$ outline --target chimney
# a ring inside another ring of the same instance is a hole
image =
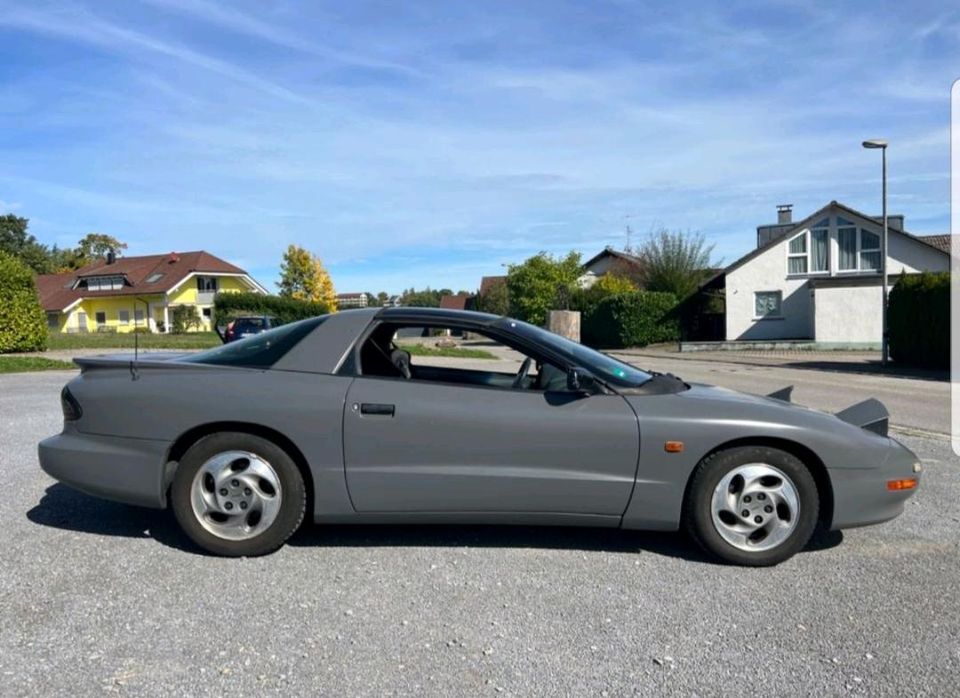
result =
[[[792,204],[782,204],[777,206],[778,224],[788,224],[792,222]]]
[[[111,265],[115,263],[116,259],[116,255],[114,250],[110,249],[107,253],[106,258],[106,264]]]

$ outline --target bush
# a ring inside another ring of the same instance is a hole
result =
[[[634,292],[639,288],[629,279],[608,273],[599,277],[593,285],[587,288],[578,288],[571,294],[570,309],[580,311],[583,317],[589,315],[601,301],[610,296]]]
[[[276,317],[280,325],[299,320],[326,314],[332,311],[326,303],[306,301],[276,296],[253,293],[219,293],[215,297],[214,306],[217,325],[223,325],[237,317],[245,315],[270,315]]]
[[[950,360],[950,275],[946,272],[903,276],[899,279],[890,293],[888,311],[888,325],[890,350],[893,361],[917,366],[948,369]]]
[[[612,295],[601,300],[582,317],[582,330],[583,342],[591,346],[603,348],[619,348],[645,345],[662,342],[677,341],[679,337],[679,323],[676,312],[677,300],[673,294],[660,292],[637,291]]]
[[[171,330],[173,334],[184,334],[192,330],[198,329],[201,325],[201,320],[199,315],[195,306],[182,305],[174,307],[171,320]]]
[[[47,330],[45,315],[40,303],[31,269],[18,259],[6,253],[0,252],[0,353],[42,350],[46,347]]]

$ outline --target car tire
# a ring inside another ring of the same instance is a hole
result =
[[[807,545],[817,525],[819,514],[819,495],[813,475],[799,458],[783,450],[760,446],[733,447],[711,454],[699,463],[693,474],[684,507],[684,521],[689,534],[707,552],[728,563],[747,566],[771,566],[787,560]]]
[[[181,528],[192,541],[208,552],[227,557],[256,556],[268,554],[280,548],[299,527],[305,515],[307,496],[301,473],[289,455],[274,443],[261,437],[239,432],[221,432],[204,437],[191,446],[179,462],[170,490],[170,498],[175,516]]]

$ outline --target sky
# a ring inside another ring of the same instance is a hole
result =
[[[127,255],[204,249],[239,265],[272,289],[286,245],[301,244],[323,259],[339,292],[398,292],[411,286],[473,290],[487,276],[542,250],[560,254],[576,248],[587,258],[608,246],[623,247],[629,224],[634,245],[661,227],[702,233],[714,246],[714,262],[730,263],[755,245],[755,226],[776,221],[776,204],[792,203],[801,218],[834,199],[871,214],[880,211],[880,156],[860,146],[865,138],[888,138],[890,210],[905,215],[907,229],[920,235],[949,232],[949,87],[960,75],[960,7],[950,3],[882,2],[663,3],[620,0],[469,2],[214,2],[207,0],[127,0],[123,2],[0,2],[0,211],[30,218],[30,231],[44,243],[71,246],[88,231],[107,233],[128,242]]]

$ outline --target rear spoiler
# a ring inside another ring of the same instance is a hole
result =
[[[889,414],[885,406],[878,400],[870,398],[838,412],[835,416],[845,422],[873,432],[883,436],[887,436],[889,427]],[[766,395],[766,397],[790,403],[793,386],[789,386]]]

